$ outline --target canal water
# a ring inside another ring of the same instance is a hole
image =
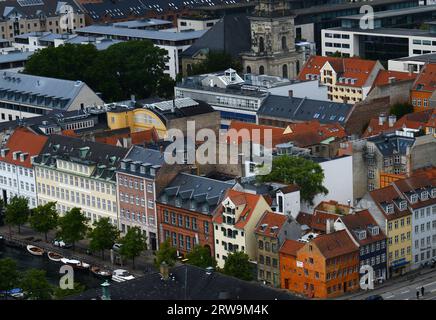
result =
[[[32,256],[26,249],[22,248],[9,247],[4,245],[0,245],[0,259],[5,258],[12,258],[17,262],[17,266],[20,272],[23,272],[31,268],[45,270],[47,279],[51,284],[57,286],[59,285],[59,281],[63,274],[58,273],[62,264],[49,260],[45,253],[43,256]],[[88,271],[75,271],[74,276],[75,282],[79,282],[87,288],[87,289],[99,287],[104,281],[96,278]]]

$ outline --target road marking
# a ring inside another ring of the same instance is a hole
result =
[[[432,293],[436,291],[436,289],[434,289],[430,291]]]
[[[389,299],[395,296],[396,295],[389,295],[391,296],[387,296],[386,299]]]
[[[410,290],[407,290],[402,292],[400,293],[403,294],[410,292]]]

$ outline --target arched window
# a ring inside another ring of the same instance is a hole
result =
[[[285,36],[282,36],[281,40],[282,46],[282,50],[286,50],[287,49],[287,45],[286,38]]]
[[[259,37],[259,52],[264,52],[265,48],[264,39],[263,37]]]
[[[259,69],[259,74],[262,75],[264,74],[264,66],[260,66]]]
[[[282,67],[282,77],[284,78],[288,78],[288,68],[286,64],[285,63]]]
[[[246,67],[246,72],[247,74],[251,74],[251,67],[249,66]]]

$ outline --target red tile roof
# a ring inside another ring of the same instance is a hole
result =
[[[404,72],[396,71],[384,70],[380,70],[373,84],[373,88],[376,86],[381,86],[389,84],[390,78],[395,78],[393,79],[395,82],[409,80],[413,80],[417,78],[417,74],[415,73]]]
[[[436,91],[436,64],[426,64],[422,69],[415,82],[411,90],[422,91],[432,92]]]
[[[404,116],[395,122],[393,126],[389,127],[389,121],[386,120],[381,126],[379,123],[379,117],[371,119],[369,124],[362,137],[368,137],[377,135],[383,132],[392,132],[404,128],[416,129],[418,130],[424,128],[431,119],[432,113],[434,111],[429,109],[424,111],[416,112],[404,115]]]
[[[327,62],[331,64],[332,67],[338,75],[337,77],[353,78],[357,81],[353,84],[338,83],[339,86],[362,87],[366,82],[371,72],[377,64],[377,61],[360,59],[361,58],[344,58],[334,57],[312,56],[309,59],[303,67],[299,75],[299,79],[302,81],[308,80],[306,78],[306,74],[320,74],[320,70]]]
[[[324,234],[317,237],[313,239],[310,243],[317,246],[323,256],[327,259],[334,257],[340,256],[354,252],[358,250],[358,248],[348,234],[346,230],[341,230],[328,234]]]
[[[369,212],[368,210],[364,210],[356,213],[340,217],[340,221],[341,220],[357,242],[361,245],[366,245],[366,244],[382,240],[386,238],[386,237],[380,227],[378,235],[373,236],[367,229],[370,226],[378,226],[375,220]],[[361,240],[355,235],[354,230],[366,230],[367,235],[365,239]]]
[[[287,220],[287,218],[285,215],[272,212],[268,211],[266,211],[261,218],[258,223],[255,230],[255,233],[271,237],[276,237]],[[273,229],[272,228],[272,227],[278,227]]]
[[[388,215],[384,210],[382,206],[383,203],[387,204],[387,203],[391,204],[395,200],[402,198],[402,195],[395,189],[393,185],[389,185],[389,186],[371,191],[370,194],[371,197],[378,207],[379,209],[388,221],[397,219],[412,214],[408,208],[404,210],[400,211],[398,207],[394,204],[394,212]]]
[[[291,141],[295,143],[298,147],[307,147],[312,146],[332,137],[341,139],[347,136],[347,135],[343,127],[337,123],[327,124],[322,124],[317,120],[313,120],[305,122],[289,124],[288,129],[292,130],[292,132],[283,135],[283,141]]]
[[[0,157],[0,160],[8,163],[20,166],[31,168],[32,166],[30,159],[32,156],[39,155],[43,148],[48,138],[45,136],[36,134],[25,128],[18,127],[13,133],[7,142],[5,147],[9,149],[4,159]],[[20,151],[23,153],[28,153],[25,158],[23,162],[21,162],[19,156],[17,160],[13,160],[13,153],[16,151]]]
[[[316,231],[326,232],[326,223],[327,219],[335,220],[340,216],[336,214],[317,211],[316,211],[312,214],[300,212],[296,218],[297,222],[302,225],[304,224]]]
[[[261,144],[266,144],[271,142],[273,147],[278,144],[284,142],[284,137],[283,135],[284,129],[282,128],[275,127],[263,125],[257,125],[257,124],[238,121],[232,121],[228,129],[234,129],[242,134],[244,132],[239,130],[247,130],[249,134],[247,141],[252,141]],[[235,143],[236,141],[228,133],[227,138],[228,143]],[[266,141],[266,132],[271,129],[271,140]],[[238,144],[242,143],[243,140],[241,136],[238,136]],[[259,135],[253,134],[257,131],[254,130],[259,130]]]
[[[294,240],[286,240],[283,244],[279,251],[282,254],[296,256],[299,249],[300,250],[303,246],[304,248],[305,243]]]
[[[226,194],[223,198],[224,200],[228,198],[237,206],[244,206],[244,207],[238,219],[235,224],[235,228],[243,229],[250,218],[258,203],[263,197],[262,195],[253,194],[237,191],[238,190],[229,189]],[[220,204],[213,219],[213,223],[222,224],[223,222],[223,218],[222,213],[224,208],[222,204]]]

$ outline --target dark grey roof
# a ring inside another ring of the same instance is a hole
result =
[[[111,284],[109,288],[110,295],[112,300],[276,300],[292,300],[303,299],[292,294],[286,290],[277,289],[254,282],[248,282],[216,272],[209,274],[203,269],[190,265],[186,264],[169,269],[174,280],[162,280],[160,273],[152,273],[136,279],[120,283]],[[101,288],[87,290],[77,296],[66,298],[69,300],[83,300],[100,299],[102,295]]]
[[[120,27],[116,27],[109,25],[91,25],[76,30],[76,33],[83,35],[95,35],[110,36],[125,37],[135,39],[146,39],[158,41],[177,41],[194,40],[199,38],[206,32],[205,30],[195,31],[174,32],[170,31],[151,30],[131,29]]]
[[[158,19],[143,19],[139,20],[133,20],[118,22],[113,24],[114,26],[121,27],[136,29],[141,29],[149,27],[162,26],[172,26],[172,22],[170,21]]]
[[[251,35],[250,27],[250,23],[246,15],[226,15],[192,45],[182,53],[182,56],[192,57],[194,55],[199,51],[204,49],[212,51],[223,51],[235,57],[236,57],[242,52],[249,51],[251,46],[250,33]]]
[[[104,0],[100,2],[82,4],[83,8],[89,14],[92,19],[97,20],[107,17],[114,19],[124,19],[129,18],[133,15],[139,17],[146,15],[150,12],[157,13],[161,13],[166,10],[177,11],[181,11],[184,9],[188,8],[211,7],[221,5],[230,5],[236,3],[245,3],[246,0],[178,0],[167,1],[155,0]]]
[[[0,122],[0,131],[8,130],[9,129],[13,129],[20,125],[28,127],[34,131],[40,134],[46,134],[40,128],[47,127],[53,127],[62,129],[66,129],[67,124],[75,123],[83,120],[84,119],[90,120],[94,120],[94,127],[87,130],[95,130],[95,127],[97,124],[101,126],[105,129],[109,129],[107,125],[106,115],[104,112],[104,117],[100,117],[96,114],[87,113],[81,110],[68,111],[58,110],[53,110],[52,112],[46,115],[39,116],[27,118],[4,122]]]
[[[121,167],[116,171],[127,173],[132,175],[150,178],[153,178],[153,174],[152,176],[149,169],[153,167],[157,171],[160,167],[164,165],[165,161],[164,154],[158,150],[133,145],[122,161],[121,159]],[[144,169],[141,172],[141,167]]]
[[[418,36],[425,37],[436,38],[436,33],[431,33],[427,30],[414,29],[400,28],[385,28],[367,29],[351,28],[337,27],[335,28],[330,28],[325,30],[341,31],[345,31],[358,33],[369,34],[392,35],[401,38],[407,38],[411,36]]]
[[[5,63],[18,62],[23,61],[27,61],[34,52],[11,52],[7,54],[1,54],[0,57],[0,64]]]
[[[408,8],[404,8],[392,10],[389,10],[374,12],[374,16],[373,14],[374,19],[379,19],[389,17],[394,17],[422,13],[436,11],[436,5],[429,5],[425,6],[420,6]],[[355,15],[343,16],[339,18],[341,19],[350,19],[359,20],[366,14],[357,14]]]
[[[222,199],[226,191],[234,186],[234,183],[220,181],[201,176],[198,176],[186,173],[179,173],[161,193],[158,198],[158,202],[176,207],[180,207],[185,209],[203,213],[211,216]]]
[[[384,134],[368,138],[368,142],[369,141],[373,142],[381,153],[385,156],[390,156],[394,154],[406,155],[408,147],[410,147],[415,143],[415,138],[395,135],[394,133]]]
[[[345,120],[352,109],[352,105],[348,104],[302,98],[290,98],[285,96],[269,95],[264,101],[257,113],[260,117],[265,116],[283,119],[283,121],[302,121],[317,120],[321,123],[336,123],[344,124]]]
[[[115,171],[119,166],[120,160],[124,158],[128,149],[101,143],[86,141],[76,138],[55,134],[49,136],[45,145],[39,156],[35,158],[35,163],[42,165],[56,167],[56,159],[61,159],[86,165],[95,165],[94,171],[91,175],[92,177],[108,181],[115,182]]]
[[[74,81],[52,78],[36,76],[20,73],[5,71],[0,72],[0,99],[17,103],[23,103],[53,109],[61,109],[66,110],[80,92],[86,85],[83,81]]]
[[[394,59],[396,61],[413,61],[429,63],[436,63],[436,53],[429,53],[431,54],[427,54],[419,55],[415,56],[405,57]]]
[[[9,18],[8,15],[17,12],[27,18],[37,19],[41,14],[48,17],[59,16],[59,10],[64,3],[73,7],[74,12],[83,13],[73,0],[42,0],[26,1],[6,0],[0,2],[0,9],[1,19],[4,20]]]

